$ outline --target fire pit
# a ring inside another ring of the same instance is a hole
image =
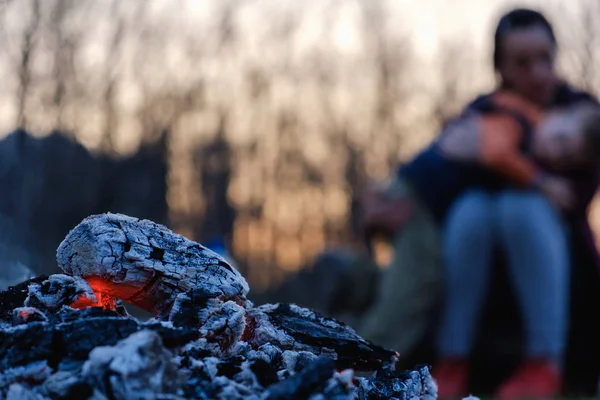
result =
[[[153,222],[116,214],[104,214],[87,218],[68,234],[57,250],[57,262],[65,274],[35,277],[0,293],[0,399],[250,399],[436,399],[436,387],[425,365],[410,371],[396,371],[398,354],[365,340],[344,324],[292,304],[269,304],[254,306],[247,298],[249,287],[240,273],[217,254]],[[137,306],[155,315],[150,321],[142,322],[128,315],[121,301]]]

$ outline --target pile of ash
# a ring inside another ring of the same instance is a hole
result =
[[[255,306],[247,299],[248,285],[238,271],[213,252],[153,222],[115,214],[103,214],[86,219],[70,232],[58,249],[57,260],[65,274],[35,277],[0,293],[0,398],[33,400],[52,399],[334,399],[437,399],[437,389],[426,365],[407,371],[396,371],[397,353],[366,341],[344,324],[293,304],[269,304]],[[154,318],[143,323],[129,315],[122,305],[123,300],[154,314]]]

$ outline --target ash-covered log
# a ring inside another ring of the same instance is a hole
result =
[[[386,363],[390,363],[398,356],[396,352],[374,345],[361,337],[347,325],[304,308],[291,304],[267,304],[248,311],[249,327],[245,336],[248,341],[255,346],[271,343],[285,350],[306,351],[315,354],[328,355],[336,360],[335,366],[339,369],[352,368],[360,370],[374,370]]]
[[[73,230],[68,235],[58,248],[57,259],[59,266],[68,274],[82,277],[88,281],[96,293],[100,293],[103,298],[119,298],[156,315],[160,318],[166,319],[178,295],[196,289],[201,289],[212,297],[220,297],[224,299],[244,299],[249,290],[248,284],[240,273],[214,252],[173,232],[162,226],[153,222],[116,214],[104,214],[87,218]]]
[[[121,215],[107,214],[87,218],[68,235],[58,249],[57,259],[65,274],[36,278],[0,293],[0,398],[62,399],[77,398],[98,400],[153,399],[336,399],[435,399],[436,389],[427,366],[406,372],[396,372],[397,353],[364,340],[348,326],[307,309],[289,304],[269,304],[256,307],[247,299],[248,285],[238,271],[213,252],[154,223]],[[121,299],[154,313],[155,318],[143,323],[128,315],[120,305]],[[355,371],[361,371],[364,377],[355,376]]]

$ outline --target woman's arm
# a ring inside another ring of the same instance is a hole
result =
[[[499,107],[497,112],[489,112],[484,113],[468,112],[447,125],[443,131],[438,143],[439,148],[445,156],[451,159],[464,162],[475,162],[487,167],[505,177],[516,185],[522,187],[531,187],[539,189],[561,208],[569,208],[573,200],[572,190],[565,180],[559,179],[542,172],[531,159],[523,153],[522,148],[526,128],[516,115],[517,113],[534,128],[539,119],[539,113],[517,98],[515,101],[513,96],[504,94],[498,94],[493,99],[493,105]]]
[[[484,115],[471,113],[464,115],[448,124],[444,130],[438,142],[438,147],[445,156],[451,159],[463,162],[477,162],[499,173],[519,185],[526,186],[534,183],[538,173],[534,163],[521,152],[520,148],[523,135],[519,122],[512,116],[500,114],[494,114]]]

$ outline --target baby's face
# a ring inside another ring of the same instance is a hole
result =
[[[546,115],[537,127],[533,137],[533,151],[536,157],[553,167],[561,168],[570,167],[575,165],[582,161],[584,150],[584,142],[582,124],[582,113],[575,109],[564,109],[554,111]]]

